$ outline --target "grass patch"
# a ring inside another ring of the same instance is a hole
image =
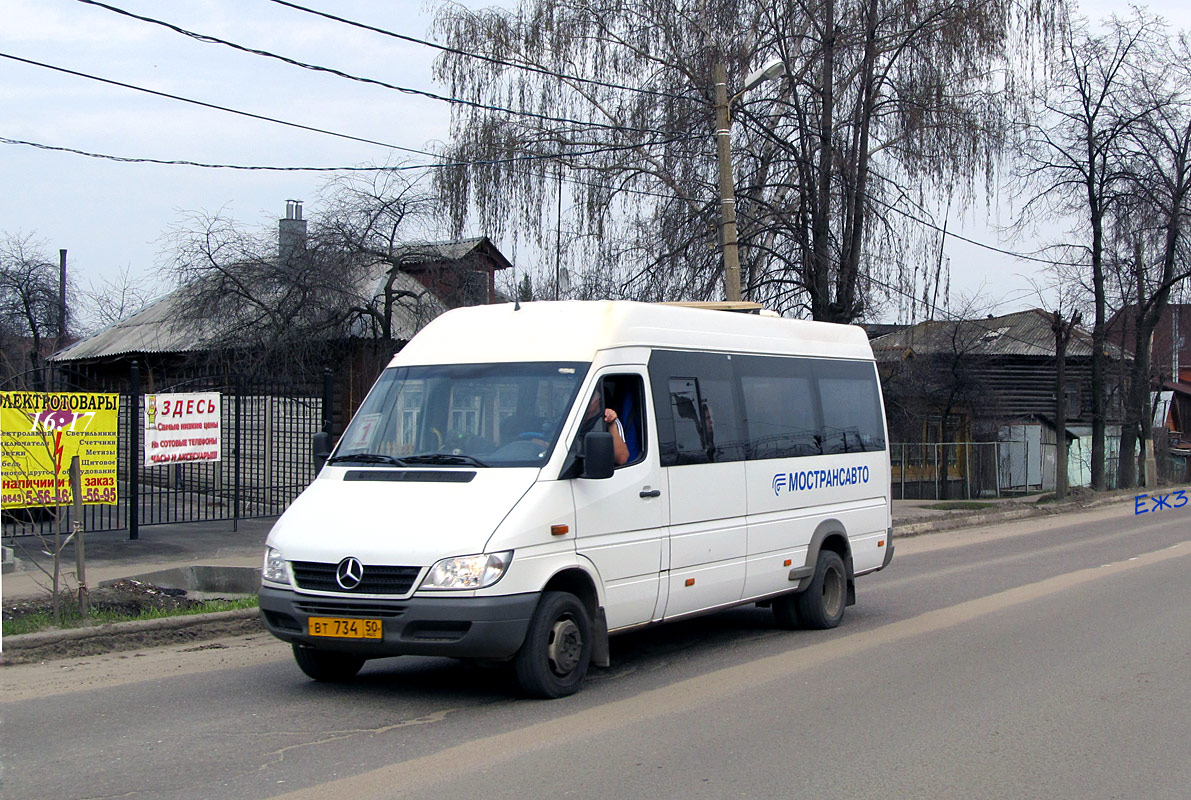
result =
[[[154,619],[251,608],[259,606],[256,594],[242,599],[205,601],[183,608],[147,608],[133,614],[110,610],[100,607],[92,608],[86,620],[79,615],[77,605],[64,599],[61,606],[62,624],[55,623],[51,611],[40,609],[9,618],[3,619],[2,630],[4,636],[18,635],[59,628],[78,628],[107,623]]]
[[[927,509],[944,511],[965,510],[979,510],[993,507],[995,503],[971,501],[954,501],[950,502],[941,502],[921,507]]]

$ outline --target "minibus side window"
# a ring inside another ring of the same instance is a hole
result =
[[[658,429],[661,462],[663,466],[744,460],[747,451],[731,355],[715,353],[695,353],[655,350],[651,355],[649,364]]]
[[[670,405],[674,428],[677,463],[703,463],[711,460],[714,453],[714,423],[710,427],[704,422],[709,409],[699,390],[698,378],[670,378],[669,383]]]
[[[806,359],[788,358],[745,358],[738,363],[745,416],[749,438],[749,459],[796,457],[822,454],[822,445],[818,419],[817,400],[810,362]]]
[[[823,453],[867,452],[884,450],[886,445],[874,364],[862,362],[825,362],[816,363],[815,370],[823,418]]]

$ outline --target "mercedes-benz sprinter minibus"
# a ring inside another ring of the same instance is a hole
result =
[[[390,361],[311,484],[277,521],[267,540],[259,607],[269,631],[292,644],[296,662],[312,679],[341,681],[355,675],[367,659],[412,654],[510,662],[525,693],[555,698],[578,690],[590,664],[608,665],[609,635],[746,603],[770,606],[782,627],[833,628],[855,600],[854,578],[887,567],[893,554],[889,459],[880,385],[868,340],[861,328],[712,310],[618,301],[493,304],[451,311],[434,320]]]

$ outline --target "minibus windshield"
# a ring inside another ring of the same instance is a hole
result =
[[[539,466],[547,460],[589,365],[581,362],[531,362],[525,363],[456,364],[389,368],[382,374],[349,425],[329,463],[408,466],[511,467]]]

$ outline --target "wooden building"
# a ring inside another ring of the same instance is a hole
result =
[[[951,479],[964,480],[974,461],[963,445],[967,443],[1015,443],[987,450],[1001,462],[993,465],[998,489],[1053,488],[1054,478],[1056,395],[1056,349],[1052,314],[1038,308],[1001,316],[967,320],[927,321],[871,340],[882,376],[892,443],[939,445]],[[1062,389],[1070,448],[1068,474],[1072,486],[1089,484],[1092,413],[1090,333],[1077,327],[1067,348],[1065,385]],[[1122,419],[1122,352],[1110,346],[1107,395],[1107,451],[1114,458]]]

